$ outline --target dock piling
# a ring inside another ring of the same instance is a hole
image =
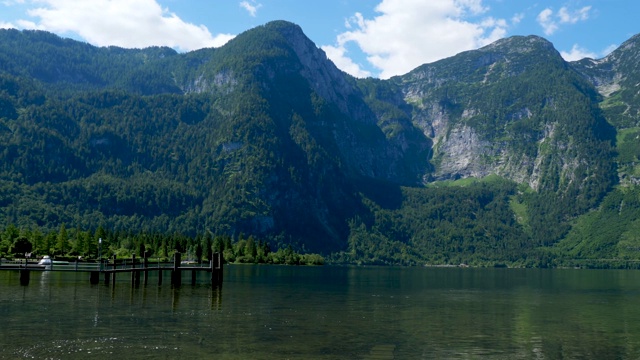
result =
[[[113,255],[113,266],[112,281],[112,285],[115,289],[116,281],[116,270],[117,266],[116,261],[117,258],[116,255]]]
[[[215,287],[221,285],[223,280],[223,267],[224,259],[222,253],[214,253],[211,262],[211,285]]]
[[[176,287],[180,287],[181,285],[181,271],[180,269],[181,255],[179,252],[175,252],[174,259],[174,264],[172,272],[172,277],[171,281],[172,285]]]
[[[30,280],[30,270],[26,268],[20,270],[20,284],[24,286],[26,286],[29,284]]]
[[[99,278],[100,272],[98,271],[91,271],[90,276],[90,283],[93,285],[99,284]]]
[[[148,282],[148,254],[145,250],[143,259],[144,277],[144,285],[146,286]]]

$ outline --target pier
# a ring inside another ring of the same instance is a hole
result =
[[[49,265],[42,265],[35,263],[29,263],[28,258],[23,261],[0,262],[0,270],[20,270],[20,283],[25,286],[30,283],[30,271],[63,271],[84,272],[89,274],[89,280],[92,285],[99,284],[102,277],[105,285],[111,284],[115,287],[116,279],[120,279],[121,275],[127,275],[125,279],[129,277],[132,286],[138,286],[142,283],[148,286],[148,274],[152,271],[158,271],[158,286],[163,284],[163,273],[170,272],[169,283],[176,288],[182,285],[183,272],[191,273],[191,284],[195,285],[198,271],[209,273],[212,287],[221,286],[223,279],[223,269],[224,259],[221,253],[214,253],[213,258],[206,264],[188,263],[181,263],[181,253],[175,253],[173,263],[150,263],[148,258],[136,259],[135,255],[128,259],[117,259],[115,254],[112,259],[95,263],[63,262],[54,261]]]

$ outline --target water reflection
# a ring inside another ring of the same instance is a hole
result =
[[[640,272],[531,270],[318,267],[312,268],[265,266],[231,266],[225,271],[225,287],[212,288],[205,275],[193,286],[172,287],[167,283],[159,286],[155,278],[137,288],[121,276],[116,284],[90,285],[86,274],[64,273],[34,273],[30,286],[20,287],[18,275],[0,271],[0,322],[3,326],[0,341],[0,358],[18,359],[23,358],[77,359],[110,357],[181,358],[326,359],[434,359],[505,358],[535,359],[578,358],[621,359],[640,358]]]
[[[174,287],[171,288],[172,296],[172,310],[175,312],[177,309],[179,304],[180,292],[180,288]]]
[[[211,310],[218,311],[222,310],[222,286],[217,286],[212,288],[210,292],[211,306]]]

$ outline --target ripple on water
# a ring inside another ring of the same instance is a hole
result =
[[[139,358],[143,357],[152,358],[172,358],[171,353],[175,352],[176,357],[180,348],[170,346],[160,345],[145,345],[142,338],[140,344],[133,343],[129,340],[125,340],[117,337],[102,337],[93,339],[61,340],[36,344],[27,347],[16,349],[13,355],[18,358],[33,359],[76,359],[97,358],[108,355],[111,357],[120,356],[124,358]]]

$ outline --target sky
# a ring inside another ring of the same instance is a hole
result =
[[[286,20],[300,25],[307,36],[342,70],[356,77],[388,78],[406,73],[419,66],[487,45],[499,39],[516,35],[539,35],[550,41],[566,60],[571,61],[586,57],[601,59],[634,35],[640,33],[640,22],[636,20],[640,11],[640,1],[634,0],[352,0],[0,0],[0,28],[39,29],[99,46],[113,45],[128,48],[142,48],[150,46],[166,46],[185,52],[207,47],[219,47],[242,32],[274,20]]]

